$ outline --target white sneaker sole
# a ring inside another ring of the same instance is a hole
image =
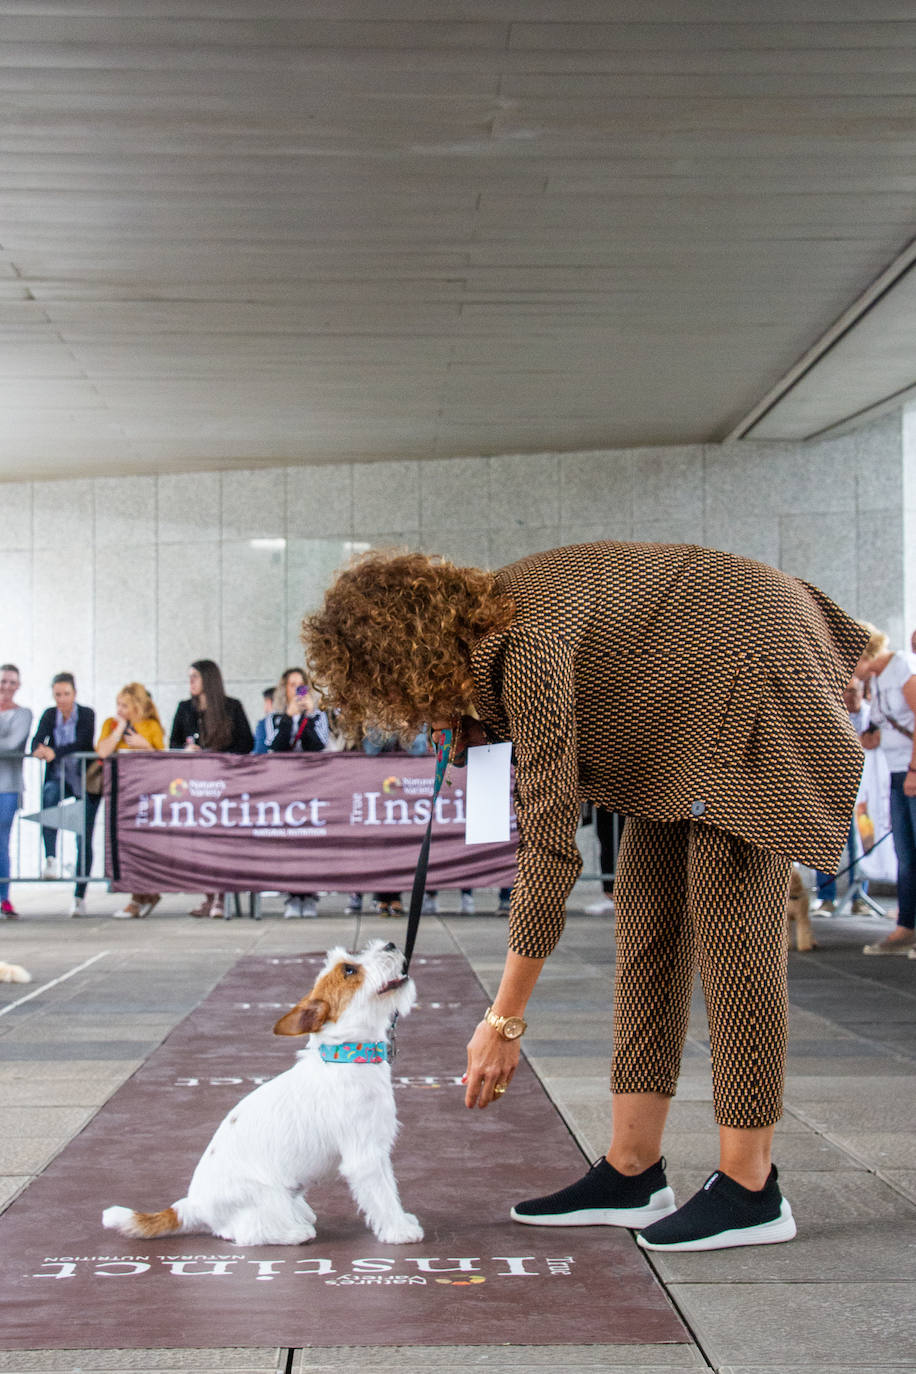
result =
[[[514,1207],[510,1211],[510,1218],[523,1224],[538,1226],[614,1226],[632,1229],[642,1228],[669,1215],[677,1210],[674,1194],[670,1187],[666,1187],[651,1195],[647,1206],[627,1209],[583,1209],[566,1213],[536,1216],[519,1213]]]
[[[783,1198],[779,1217],[770,1222],[753,1227],[727,1230],[708,1237],[673,1243],[653,1243],[640,1234],[637,1238],[639,1245],[646,1250],[667,1252],[704,1251],[755,1245],[780,1243],[792,1240],[796,1236],[797,1228],[789,1203]]]

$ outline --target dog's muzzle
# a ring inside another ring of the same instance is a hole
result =
[[[401,959],[401,965],[402,971],[401,975],[391,979],[382,984],[378,990],[378,995],[381,996],[397,990],[406,985],[409,980],[405,970],[406,962],[402,954]],[[397,952],[397,946],[392,942],[388,942],[384,947],[385,952]]]

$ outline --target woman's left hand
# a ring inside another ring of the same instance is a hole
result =
[[[910,768],[905,775],[903,787],[904,794],[909,797],[916,797],[916,769]]]
[[[485,1108],[502,1094],[493,1092],[498,1085],[509,1086],[520,1058],[520,1041],[507,1041],[485,1021],[480,1021],[467,1047],[467,1063],[465,1104],[469,1108]]]

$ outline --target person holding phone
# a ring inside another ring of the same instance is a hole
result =
[[[276,732],[268,747],[268,752],[321,752],[328,746],[329,728],[327,714],[318,707],[316,695],[309,688],[304,672],[298,668],[289,668],[281,675],[274,703],[280,714],[276,716]],[[318,895],[313,892],[289,893],[285,896],[284,919],[317,917]]]

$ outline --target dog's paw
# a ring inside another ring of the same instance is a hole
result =
[[[404,1244],[417,1243],[423,1239],[424,1233],[416,1217],[412,1214],[404,1213],[397,1221],[379,1226],[375,1231],[376,1238],[383,1243],[390,1244]]]

